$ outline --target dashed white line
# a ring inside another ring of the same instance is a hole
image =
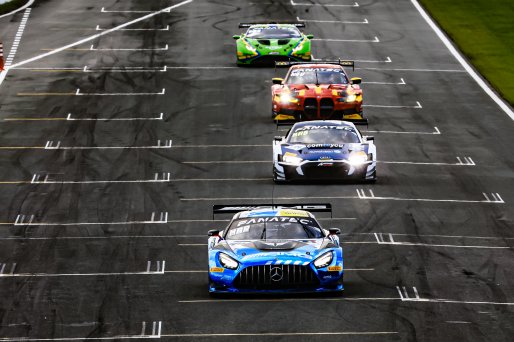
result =
[[[368,104],[364,104],[361,106],[365,107],[384,108],[404,108],[419,109],[423,108],[420,102],[418,101],[416,101],[416,105],[415,106],[397,105],[386,105]]]
[[[400,78],[400,82],[388,82],[370,81],[363,81],[362,84],[369,84],[386,85],[406,85],[404,78]]]
[[[369,24],[369,23],[368,19],[364,18],[363,21],[354,21],[334,20],[314,20],[302,19],[298,17],[297,16],[297,21],[301,22],[305,22],[324,23],[331,23],[350,24]]]
[[[143,28],[125,29],[121,29],[118,31],[169,31],[169,25],[165,26],[167,27],[161,28]],[[107,29],[101,28],[98,24],[95,29],[97,31],[105,31],[109,29]]]
[[[359,5],[356,1],[352,4],[330,4],[310,3],[297,3],[293,0],[290,0],[290,4],[293,6],[314,6],[333,7],[359,7]]]
[[[378,37],[376,36],[371,40],[362,39],[364,40],[357,39],[353,40],[349,39],[342,39],[322,38],[314,38],[310,40],[312,41],[318,41],[337,42],[346,42],[365,43],[379,43],[380,41]]]
[[[159,92],[154,92],[128,93],[85,93],[80,91],[80,88],[77,88],[75,95],[78,96],[136,96],[157,95],[164,95],[165,93],[165,88],[164,88]]]
[[[94,51],[166,51],[170,48],[169,47],[167,43],[164,47],[150,48],[95,48],[93,43],[93,45],[91,45],[89,50]],[[103,31],[106,32],[108,31]]]

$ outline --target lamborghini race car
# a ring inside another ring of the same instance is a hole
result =
[[[367,119],[364,118],[362,110],[363,92],[359,85],[362,82],[360,78],[349,78],[343,67],[347,66],[354,67],[354,61],[339,61],[335,62],[276,62],[277,66],[291,66],[285,78],[274,78],[272,88],[272,118],[276,121],[292,121],[328,119],[345,120],[360,124],[367,124]]]
[[[231,206],[215,205],[213,211],[219,213],[236,213],[224,231],[213,230],[209,231],[208,249],[209,263],[209,290],[210,294],[223,293],[330,292],[343,290],[343,252],[337,235],[341,231],[337,228],[323,229],[310,211],[331,211],[331,204],[311,204],[307,205],[241,205]]]
[[[295,123],[285,137],[275,137],[273,144],[273,178],[276,183],[297,180],[357,180],[374,182],[377,176],[376,169],[376,147],[373,142],[374,138],[370,136],[362,136],[353,123],[344,121],[337,121],[333,120],[327,121],[307,121]]]
[[[284,24],[271,23],[269,24],[259,24],[241,23],[238,28],[248,28],[247,32],[240,35],[234,35],[233,38],[236,39],[237,51],[237,65],[264,64],[268,64],[272,65],[275,60],[286,60],[307,61],[311,61],[311,43],[312,35],[304,35],[297,27],[305,27],[304,23]]]

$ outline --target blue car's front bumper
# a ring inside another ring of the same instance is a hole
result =
[[[344,272],[342,259],[335,258],[329,266],[317,270],[311,263],[294,263],[286,264],[280,260],[272,262],[258,262],[246,264],[240,264],[238,268],[234,270],[221,267],[217,261],[217,257],[212,257],[209,262],[210,266],[209,271],[209,291],[212,293],[290,293],[313,292],[337,292],[343,290],[343,278]]]

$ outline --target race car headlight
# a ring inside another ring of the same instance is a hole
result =
[[[333,259],[333,255],[332,251],[330,251],[325,253],[319,257],[314,261],[314,266],[319,269],[319,268],[323,268],[331,264],[331,263]]]
[[[360,151],[358,152],[354,152],[351,154],[350,155],[348,159],[348,163],[353,166],[355,166],[360,165],[364,163],[368,160],[368,156],[364,151]]]
[[[220,263],[224,268],[231,269],[233,270],[238,268],[239,264],[238,262],[231,257],[223,253],[220,253],[219,256],[219,261]]]
[[[283,94],[280,96],[280,100],[282,104],[295,103],[297,103],[299,101],[298,98],[294,97],[289,94]]]
[[[287,155],[284,155],[283,160],[284,162],[297,165],[301,163],[303,160],[303,159],[297,156],[289,155],[285,154]]]
[[[357,95],[353,94],[347,96],[345,101],[348,102],[352,102],[356,101],[357,97]]]

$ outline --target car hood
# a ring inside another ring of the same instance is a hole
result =
[[[305,160],[312,160],[316,161],[325,159],[342,160],[347,160],[352,152],[362,151],[368,154],[369,144],[351,143],[349,144],[288,144],[282,145],[282,150],[283,154],[293,154],[298,156]]]
[[[318,256],[320,249],[330,247],[332,243],[330,239],[322,238],[323,239],[301,240],[263,240],[241,241],[225,241],[226,245],[237,257],[241,261],[258,261],[274,259],[279,259],[295,257],[309,262]]]

